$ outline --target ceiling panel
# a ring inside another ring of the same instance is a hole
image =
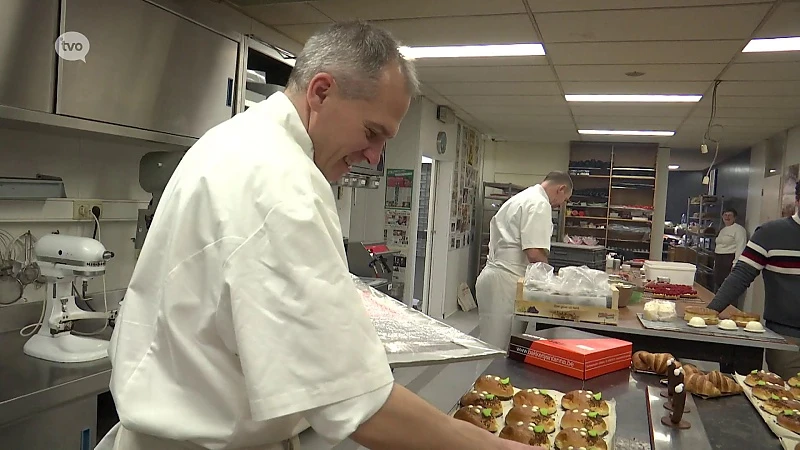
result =
[[[607,10],[674,7],[716,5],[758,3],[770,3],[770,0],[605,0],[601,1],[595,0],[526,0],[533,12],[583,11],[609,9]]]
[[[290,25],[274,26],[277,30],[299,43],[304,44],[309,37],[315,32],[322,28],[322,24],[306,24],[302,25]]]
[[[555,65],[590,64],[680,64],[703,63],[728,63],[733,56],[742,48],[745,42],[741,40],[722,40],[718,41],[694,41],[677,43],[665,41],[645,42],[583,43],[565,43],[545,44],[546,50]]]
[[[490,1],[482,0],[414,0],[392,1],[358,0],[323,0],[323,1],[310,2],[319,9],[338,21],[344,20],[356,17],[365,20],[376,20],[429,17],[472,16],[517,13],[526,14],[523,2],[519,0],[494,0]]]
[[[755,35],[757,37],[777,37],[800,36],[800,2],[783,2]]]
[[[727,39],[748,39],[769,9],[769,4],[752,4],[746,5],[687,8],[623,10],[582,12],[542,13],[534,15],[546,43],[567,42],[604,42],[615,41],[704,40]],[[717,23],[725,26],[708,26]]]
[[[717,107],[716,117],[727,118],[754,118],[758,119],[779,118],[785,118],[794,119],[800,122],[800,105],[794,108],[748,108],[742,107],[738,108],[730,107]],[[705,105],[697,108],[692,114],[704,117],[709,117],[711,108],[710,105]]]
[[[713,81],[725,66],[725,64],[641,64],[637,65],[573,65],[555,66],[560,81],[618,81],[623,82],[660,81]],[[625,74],[629,72],[637,72],[645,74],[633,78]]]
[[[458,66],[438,67],[418,67],[419,78],[425,82],[435,83],[440,82],[485,82],[489,81],[502,82],[528,82],[557,81],[550,66],[539,65],[537,66],[519,66],[505,67],[500,70],[495,66],[462,67]]]
[[[779,62],[800,62],[800,52],[794,51],[790,51],[786,52],[777,52],[755,53],[738,53],[734,61],[744,63],[756,63]]]
[[[525,56],[523,57],[494,57],[490,58],[486,57],[466,58],[429,58],[419,59],[415,61],[417,67],[490,67],[496,70],[499,67],[518,66],[537,65],[544,66],[549,65],[545,56]]]
[[[717,99],[718,107],[722,107],[767,108],[796,108],[800,103],[800,96],[763,96],[719,96]],[[701,103],[708,101],[710,106],[710,98],[705,98]]]
[[[444,96],[457,95],[498,95],[502,96],[531,95],[549,95],[556,96],[560,94],[558,84],[554,82],[487,82],[483,83],[465,82],[458,82],[454,83],[430,83],[433,88]]]
[[[726,80],[769,80],[782,81],[789,80],[800,81],[800,60],[796,62],[766,63],[746,63],[732,64],[721,79]]]
[[[581,129],[622,129],[645,130],[660,130],[673,131],[683,122],[683,117],[657,117],[639,116],[635,117],[631,116],[584,116],[576,115],[575,120]]]
[[[703,94],[709,86],[710,82],[649,82],[644,81],[640,82],[566,82],[562,83],[565,94]]]
[[[659,116],[666,117],[678,117],[683,118],[689,113],[694,105],[685,103],[679,104],[633,104],[611,103],[579,103],[577,102],[568,104],[574,115],[591,116],[607,116],[626,117],[646,116],[653,117]]]
[[[800,96],[800,83],[793,81],[725,81],[720,84],[718,88],[718,96],[777,96],[781,95],[794,96]]]
[[[533,127],[542,126],[553,126],[557,129],[575,130],[575,125],[571,116],[508,116],[486,115],[479,115],[477,114],[473,116],[485,123],[500,127],[508,127],[529,126]]]
[[[478,115],[495,115],[513,116],[517,115],[528,116],[537,116],[541,115],[556,116],[571,116],[570,110],[565,101],[563,104],[544,106],[468,106],[467,109],[471,114]]]
[[[275,4],[251,6],[245,6],[241,8],[253,17],[268,25],[304,24],[323,23],[331,22],[330,18],[308,3],[279,3]]]
[[[519,132],[494,133],[498,138],[512,142],[530,142],[553,143],[564,143],[579,139],[579,135],[574,131],[523,131]]]
[[[723,126],[721,132],[725,133],[732,132],[744,132],[755,129],[777,129],[777,130],[789,128],[798,123],[794,119],[776,118],[747,118],[715,117],[712,124]],[[707,126],[709,117],[705,117],[700,115],[693,115],[687,119],[683,126],[689,128],[696,127],[701,128]]]
[[[505,96],[483,95],[448,95],[448,99],[461,107],[478,106],[537,106],[560,105],[567,105],[563,96]]]

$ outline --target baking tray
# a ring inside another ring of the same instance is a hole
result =
[[[550,439],[550,448],[555,450],[555,438],[562,430],[561,425],[561,421],[566,411],[561,406],[561,401],[565,393],[559,391],[538,387],[541,390],[546,390],[548,395],[554,399],[557,405],[557,412],[555,417],[556,427],[554,432],[549,435]],[[604,436],[604,440],[610,450],[615,448],[614,439],[616,431],[616,401],[613,399],[605,399],[609,406],[609,415],[603,418],[608,426],[608,433]],[[498,426],[498,430],[495,435],[499,436],[505,425],[505,420],[508,413],[513,407],[513,400],[501,402],[503,407],[503,416],[496,419]],[[458,403],[451,412],[451,416],[462,407]],[[514,387],[514,393],[520,392],[522,389]],[[475,387],[471,387],[466,393],[472,391]]]
[[[737,373],[734,376],[735,380],[743,387],[745,395],[773,433],[778,437],[782,445],[785,450],[794,450],[797,445],[800,444],[800,435],[797,434],[780,426],[777,421],[776,417],[761,409],[761,406],[764,402],[752,395],[752,388],[744,382],[745,377]]]
[[[760,342],[772,342],[785,343],[786,339],[766,327],[764,333],[753,333],[747,332],[738,326],[736,330],[727,331],[720,329],[715,325],[710,325],[705,328],[698,328],[690,327],[687,322],[679,318],[675,320],[667,322],[651,321],[644,318],[642,313],[636,313],[640,322],[645,328],[662,331],[671,331],[701,335],[728,338],[742,339]]]

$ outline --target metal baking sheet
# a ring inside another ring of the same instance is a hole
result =
[[[647,386],[646,390],[649,422],[651,429],[651,442],[653,450],[681,449],[704,450],[711,450],[711,445],[693,399],[691,395],[687,395],[685,404],[691,412],[683,414],[682,419],[690,423],[691,427],[685,430],[679,430],[668,427],[661,423],[661,418],[669,413],[663,406],[666,399],[660,396],[661,389]]]
[[[753,333],[747,332],[738,326],[736,331],[728,331],[720,329],[715,325],[710,325],[705,328],[698,328],[690,327],[687,322],[681,319],[677,319],[669,322],[662,322],[646,320],[643,316],[643,313],[637,313],[638,319],[645,328],[663,331],[671,331],[701,335],[727,338],[740,339],[763,342],[771,342],[786,343],[784,338],[771,330],[765,327],[765,333]]]
[[[354,276],[354,282],[362,295],[364,305],[383,344],[392,367],[402,367],[452,363],[465,361],[496,358],[505,356],[505,352],[428,316],[369,286]]]

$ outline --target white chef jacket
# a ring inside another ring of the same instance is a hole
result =
[[[546,192],[542,186],[537,184],[515,195],[505,202],[491,220],[489,250],[487,261],[492,263],[519,276],[523,276],[529,262],[524,250],[534,248],[544,249],[549,251],[553,229],[552,216],[552,207]]]
[[[742,225],[735,223],[729,226],[724,226],[715,240],[715,253],[720,254],[735,254],[735,260],[737,260],[743,251],[747,243],[747,235],[746,230]]]
[[[480,339],[501,349],[507,348],[511,334],[525,332],[525,322],[514,323],[514,309],[517,281],[524,275],[529,262],[524,250],[534,248],[549,250],[553,228],[552,217],[552,208],[544,188],[540,184],[524,190],[506,201],[491,220],[489,251],[486,265],[476,280],[476,298],[479,308]]]
[[[393,379],[384,350],[348,272],[340,225],[330,184],[314,164],[312,143],[294,106],[282,92],[275,95],[209,131],[186,154],[167,185],[130,282],[109,350],[113,368],[110,386],[124,431],[165,438],[163,448],[272,449],[304,428],[305,419],[319,433],[334,442],[344,439],[381,407],[391,391]],[[135,450],[155,447],[146,439],[139,439]]]

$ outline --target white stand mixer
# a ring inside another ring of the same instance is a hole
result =
[[[55,234],[51,234],[42,237],[36,244],[34,250],[42,275],[46,278],[47,284],[46,305],[40,330],[28,340],[24,346],[24,353],[32,357],[56,362],[71,363],[92,361],[108,357],[108,340],[71,334],[73,321],[90,319],[113,320],[117,311],[91,312],[78,308],[73,293],[73,282],[86,280],[105,274],[105,263],[114,256],[99,241],[89,238]]]

